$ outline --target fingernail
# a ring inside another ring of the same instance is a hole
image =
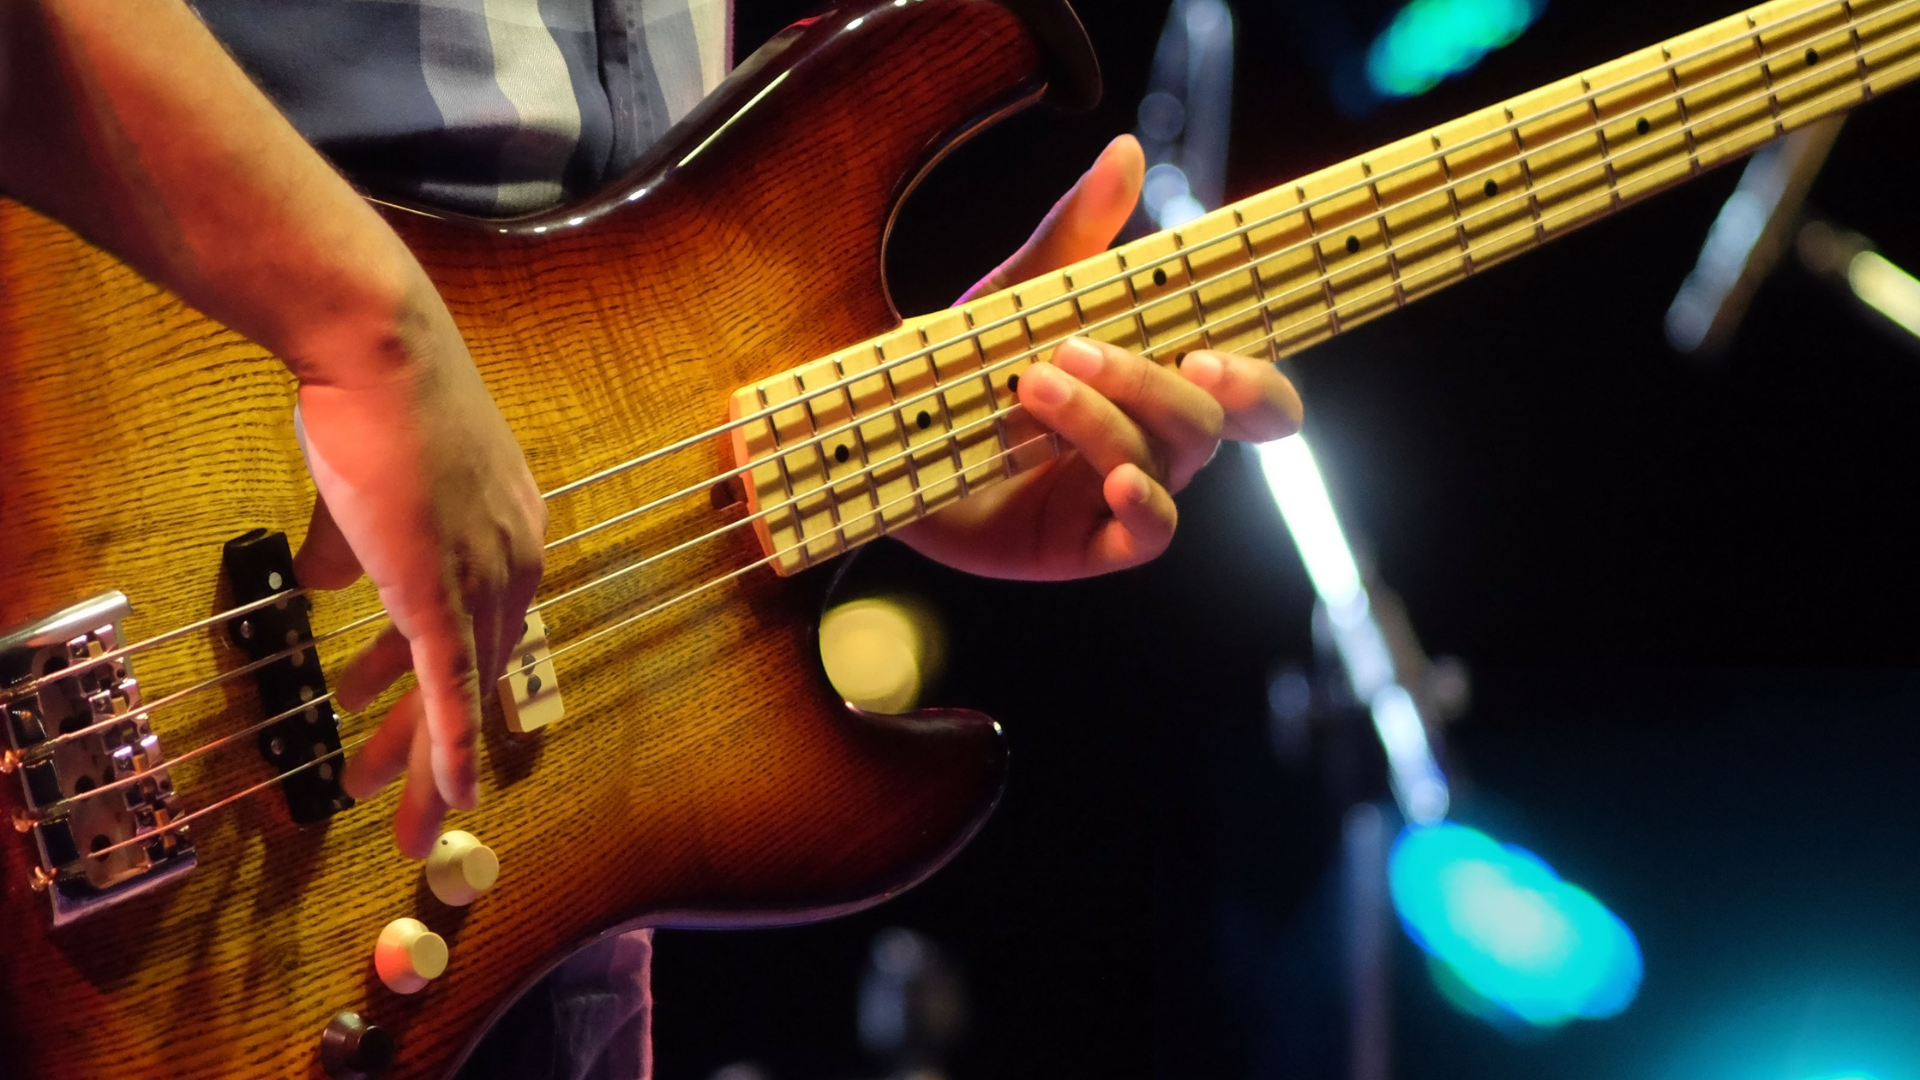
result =
[[[1104,355],[1095,345],[1083,338],[1072,337],[1061,343],[1054,351],[1052,361],[1063,370],[1084,381],[1089,380],[1098,374],[1104,362]]]
[[[1136,473],[1132,481],[1128,495],[1130,502],[1136,505],[1144,504],[1150,499],[1151,489],[1148,479],[1144,473]]]
[[[1203,388],[1211,388],[1219,383],[1224,373],[1224,368],[1219,358],[1208,352],[1197,351],[1186,354],[1179,364],[1179,369],[1190,381]]]
[[[1056,406],[1067,402],[1073,388],[1067,378],[1048,364],[1040,363],[1030,367],[1022,376],[1022,386],[1041,404]]]

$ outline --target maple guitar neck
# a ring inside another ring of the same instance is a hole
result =
[[[1279,359],[1731,160],[1814,120],[1844,111],[1920,75],[1920,0],[1776,0],[1338,164],[1058,271],[988,295],[744,388],[732,398],[734,459],[747,465],[747,496],[767,559],[784,575],[843,552],[1052,457],[1058,448],[1015,413],[1018,374],[1068,335],[1088,335],[1169,362],[1203,347]]]

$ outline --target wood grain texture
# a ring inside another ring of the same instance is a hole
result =
[[[399,1037],[398,1078],[445,1077],[511,996],[581,943],[624,923],[736,925],[814,918],[876,902],[931,873],[979,827],[1002,787],[1005,748],[991,720],[955,711],[901,719],[855,715],[833,701],[811,638],[823,582],[817,572],[787,582],[763,568],[563,657],[558,666],[568,716],[544,733],[516,738],[492,715],[484,732],[483,807],[452,819],[499,852],[501,883],[467,909],[442,907],[388,837],[394,791],[315,828],[295,828],[275,795],[249,801],[194,828],[201,866],[183,883],[52,934],[25,837],[0,836],[0,1073],[8,1077],[318,1077],[318,1033],[333,1014],[354,1009]],[[612,191],[592,203],[505,225],[394,210],[392,217],[441,287],[544,490],[722,423],[730,390],[896,325],[881,279],[883,237],[901,196],[956,140],[1043,92],[1043,56],[1016,17],[987,0],[921,0],[836,7],[770,43]],[[291,429],[292,382],[277,362],[46,220],[10,203],[0,209],[0,579],[0,627],[28,621],[112,587],[132,597],[131,640],[222,610],[220,544],[253,526],[303,533],[312,495]],[[556,647],[759,557],[750,528],[544,613]],[[555,595],[654,551],[737,520],[741,509],[718,510],[703,494],[553,553],[543,595]],[[722,438],[555,502],[555,538],[724,469]],[[412,998],[391,994],[374,977],[370,951],[382,925],[411,914],[447,938],[449,973]],[[249,681],[153,717],[164,748],[175,755],[259,718]],[[148,700],[243,661],[212,631],[133,659]],[[199,807],[270,775],[248,742],[175,771],[184,807]],[[374,606],[365,585],[317,601],[316,629],[339,626]],[[370,730],[379,707],[344,721],[348,739]],[[330,667],[350,655],[351,636],[322,646]],[[19,790],[7,779],[0,811],[11,812]]]

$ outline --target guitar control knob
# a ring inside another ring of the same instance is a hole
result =
[[[392,1063],[397,1051],[397,1045],[392,1035],[382,1028],[368,1023],[356,1012],[343,1012],[332,1019],[322,1033],[320,1055],[325,1073],[334,1080],[366,1080],[381,1073]]]
[[[428,856],[425,869],[429,887],[438,899],[450,906],[466,906],[494,885],[498,877],[499,863],[496,854],[469,832],[455,830],[443,833]]]
[[[389,923],[380,933],[375,950],[375,968],[383,983],[398,994],[412,994],[424,988],[428,982],[444,973],[448,960],[448,949],[445,940],[414,918],[401,918]]]

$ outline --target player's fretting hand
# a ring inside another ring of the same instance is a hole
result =
[[[1138,565],[1164,552],[1174,533],[1177,513],[1172,498],[1213,455],[1222,437],[1259,442],[1293,433],[1300,425],[1301,403],[1291,384],[1270,363],[1218,352],[1189,351],[1176,371],[1113,345],[1073,337],[1020,375],[1018,397],[1031,419],[1059,433],[1070,447],[1061,456],[905,529],[900,538],[927,555],[959,568],[989,576],[1032,579],[1073,579]],[[1055,270],[1103,251],[1127,220],[1139,193],[1145,163],[1137,142],[1125,135],[1114,141],[1046,217],[1027,244],[961,299],[968,299]]]

